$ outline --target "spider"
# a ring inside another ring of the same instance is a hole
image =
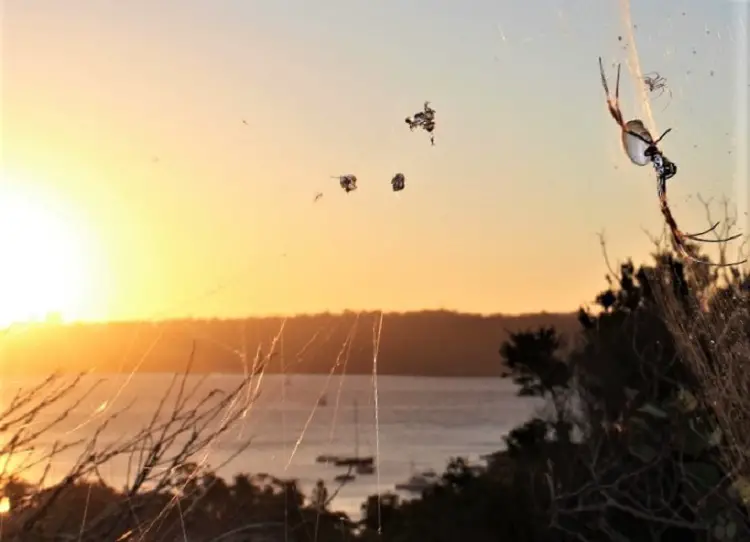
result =
[[[404,121],[408,124],[411,131],[418,127],[422,128],[430,134],[430,140],[432,145],[434,146],[434,137],[433,133],[435,126],[435,110],[430,107],[430,102],[426,101],[423,106],[423,110],[414,114],[413,117],[407,117]]]
[[[357,186],[357,177],[351,173],[346,175],[336,176],[332,176],[332,178],[338,179],[340,186],[344,189],[346,193],[356,190]]]
[[[671,103],[672,96],[672,92],[666,82],[666,78],[662,77],[658,72],[651,72],[644,75],[643,81],[650,93],[658,92],[658,94],[655,98],[661,97],[667,91],[670,100],[667,104],[664,109]]]
[[[725,243],[741,237],[741,233],[724,239],[703,239],[702,236],[715,230],[720,222],[715,223],[708,229],[698,233],[690,234],[682,232],[678,227],[669,207],[666,190],[666,182],[677,174],[677,166],[662,154],[657,146],[671,130],[670,128],[660,135],[655,141],[641,120],[635,119],[625,122],[620,108],[619,97],[620,65],[617,66],[617,78],[614,98],[611,97],[601,58],[599,56],[599,63],[601,80],[606,96],[609,113],[621,129],[621,141],[624,149],[632,163],[641,166],[651,164],[657,176],[657,190],[662,214],[671,232],[673,243],[679,253],[684,257],[697,263],[719,267],[733,266],[745,263],[747,260],[731,263],[714,263],[696,257],[686,242],[691,241],[705,243]]]
[[[405,177],[402,173],[398,173],[391,179],[392,188],[394,192],[403,190],[405,187]]]

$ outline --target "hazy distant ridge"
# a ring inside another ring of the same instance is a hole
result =
[[[342,314],[324,314],[221,320],[176,320],[153,323],[138,322],[76,325],[30,329],[5,338],[0,360],[2,373],[93,370],[97,372],[141,371],[154,372],[170,372],[184,369],[195,340],[194,372],[243,372],[243,347],[250,365],[259,350],[263,358],[271,352],[271,345],[284,323],[283,341],[278,341],[268,367],[269,372],[280,372],[283,363],[289,373],[328,373],[341,350],[339,373],[345,362],[347,374],[372,373],[373,355],[373,330],[379,322],[380,312],[359,313],[346,312]],[[434,376],[479,376],[500,375],[498,349],[508,332],[551,324],[568,336],[578,329],[574,314],[556,314],[544,313],[512,316],[498,315],[485,316],[443,311],[384,314],[378,366],[379,374]],[[343,348],[348,335],[353,335],[350,348]]]

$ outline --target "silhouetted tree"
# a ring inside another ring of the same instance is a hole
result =
[[[748,536],[745,513],[731,492],[722,460],[715,412],[700,400],[705,387],[691,360],[698,353],[711,365],[715,356],[706,348],[712,339],[703,324],[707,315],[703,302],[708,291],[717,285],[708,280],[703,268],[687,267],[668,254],[656,254],[653,265],[636,268],[630,261],[622,265],[616,282],[596,297],[600,311],[580,310],[579,319],[583,328],[583,338],[569,360],[580,411],[576,426],[581,436],[571,463],[551,463],[549,476],[554,497],[550,511],[557,529],[588,538],[677,541],[705,540],[708,533],[728,527],[737,536]]]
[[[329,498],[328,491],[325,485],[324,481],[319,479],[316,483],[313,493],[311,497],[311,505],[317,510],[323,511],[327,508]]]
[[[507,374],[519,386],[519,395],[545,398],[554,415],[534,417],[505,436],[506,450],[494,453],[485,472],[477,473],[458,460],[450,463],[440,483],[413,501],[380,500],[381,540],[397,542],[484,540],[544,541],[633,540],[676,542],[750,539],[746,502],[750,506],[750,474],[742,473],[750,464],[750,401],[742,398],[750,387],[750,326],[747,275],[740,272],[721,274],[675,260],[670,254],[657,253],[651,266],[621,265],[618,277],[610,277],[608,288],[596,296],[595,310],[580,309],[579,318],[582,334],[565,357],[562,342],[550,327],[513,333],[499,351]],[[365,536],[374,536],[377,498],[371,496],[365,508]],[[730,405],[748,405],[737,413]]]
[[[509,334],[509,340],[500,347],[500,354],[504,365],[509,372],[505,376],[510,376],[519,387],[519,395],[545,398],[553,409],[551,421],[536,418],[521,427],[514,429],[506,440],[506,444],[514,453],[523,450],[531,452],[532,448],[546,440],[549,431],[559,440],[569,441],[572,426],[568,418],[571,396],[569,384],[571,376],[570,367],[560,354],[565,343],[554,328],[544,327],[534,331],[524,331]]]
[[[456,542],[470,540],[474,542],[496,542],[501,540],[547,542],[556,540],[536,514],[529,492],[514,485],[513,480],[499,479],[489,474],[475,472],[463,459],[454,459],[449,463],[440,483],[425,491],[421,498],[401,502],[393,495],[381,495],[380,511],[381,523],[377,522],[377,496],[370,497],[364,509],[365,540],[382,540],[388,542]]]

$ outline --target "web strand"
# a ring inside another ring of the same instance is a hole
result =
[[[373,325],[373,363],[372,376],[373,384],[374,404],[376,443],[376,451],[375,455],[377,486],[377,494],[378,534],[382,534],[381,495],[380,462],[379,418],[378,370],[377,365],[380,350],[383,322],[383,312],[381,309],[377,325]]]

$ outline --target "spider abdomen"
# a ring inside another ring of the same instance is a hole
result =
[[[642,121],[636,119],[627,122],[623,128],[621,135],[621,139],[623,147],[631,162],[636,165],[643,166],[651,163],[651,159],[646,152],[654,141],[648,129],[644,125]]]

